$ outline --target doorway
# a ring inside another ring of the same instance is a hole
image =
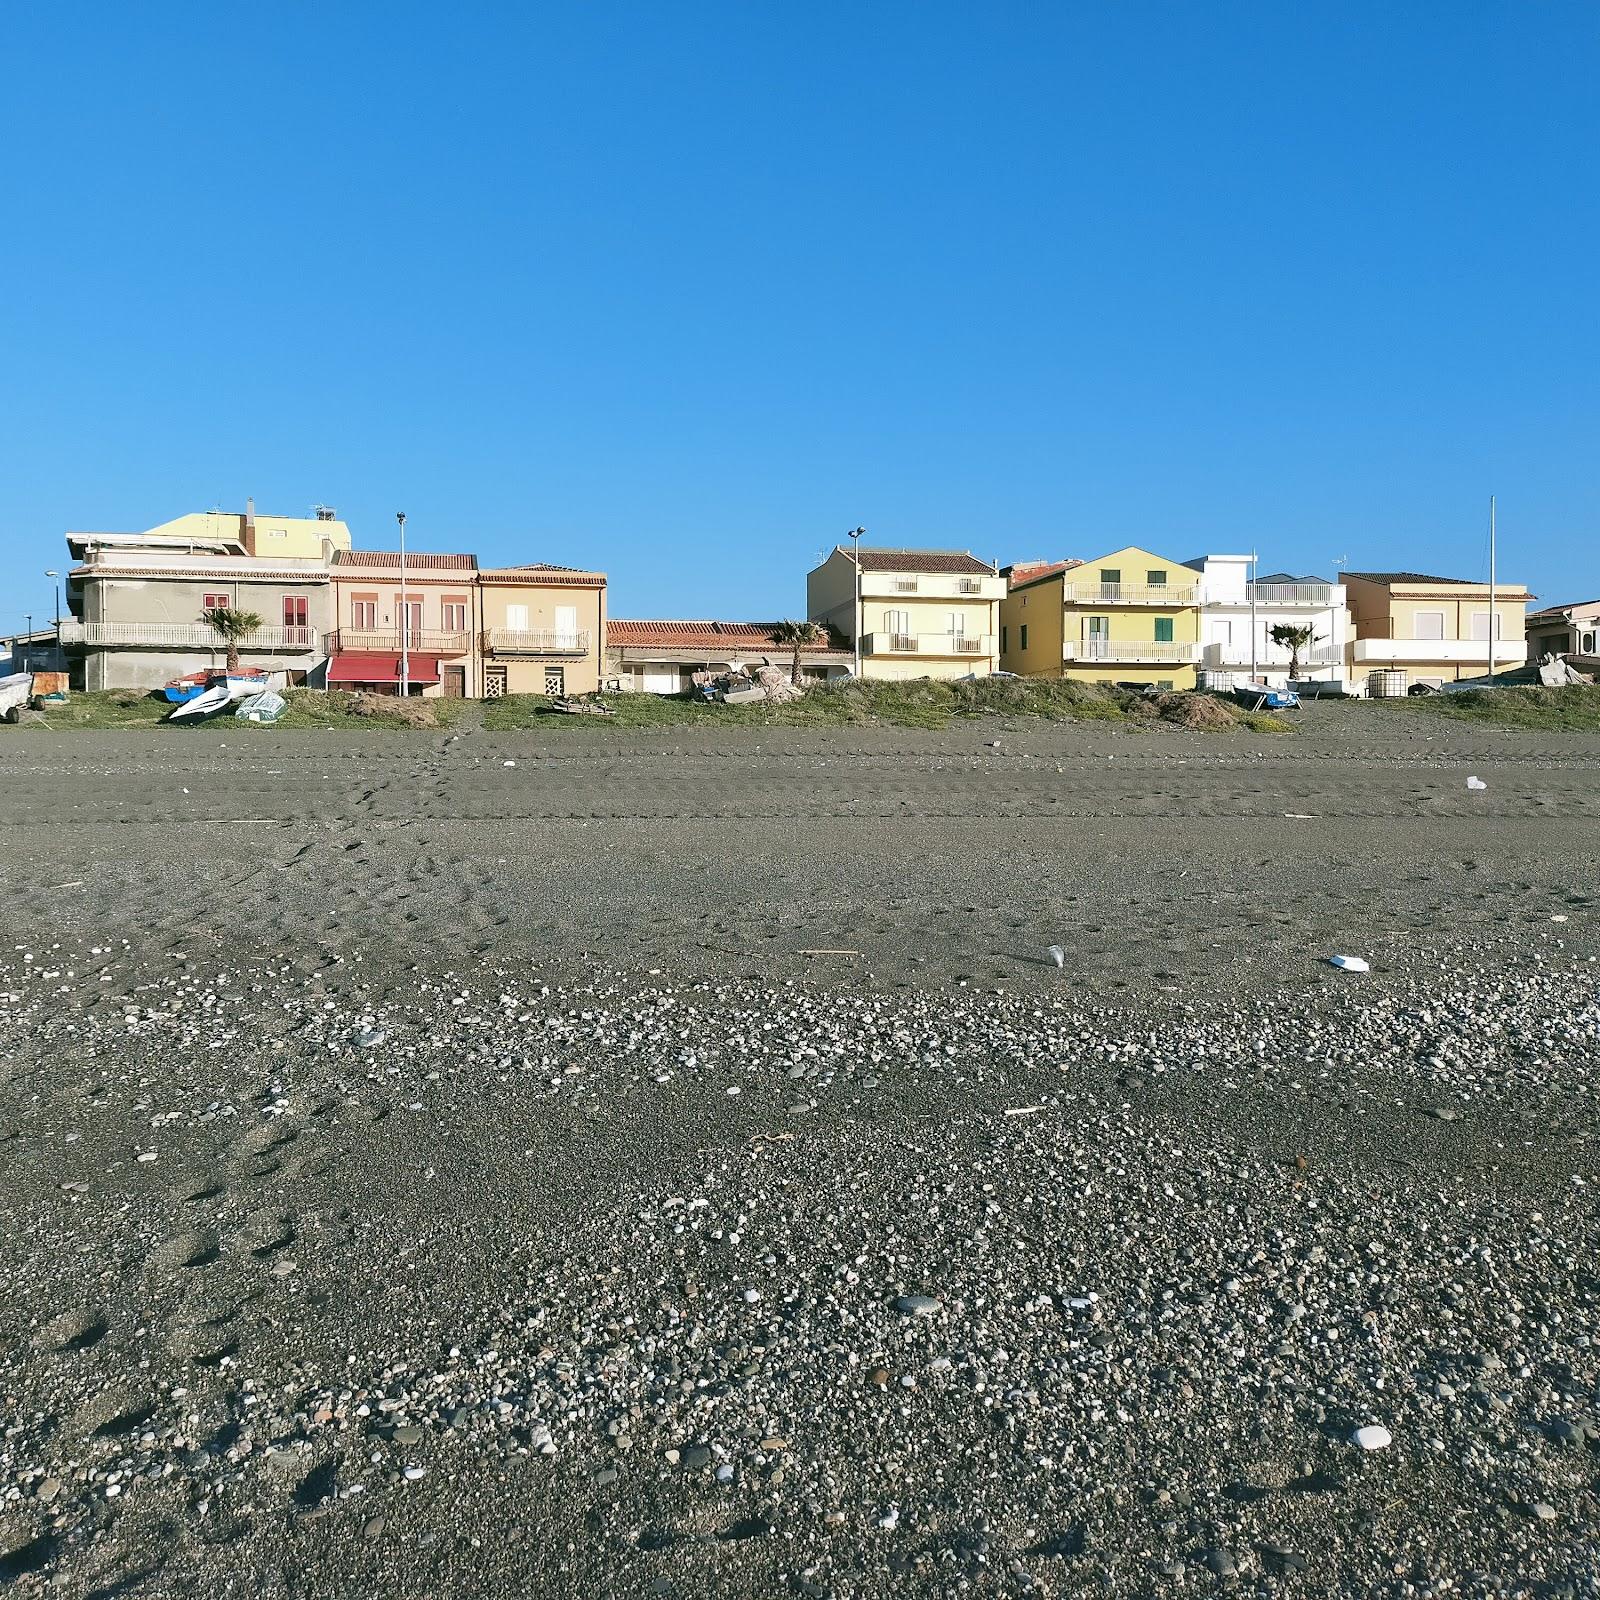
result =
[[[465,699],[466,688],[465,684],[466,670],[464,665],[444,665],[442,671],[443,697],[455,699]]]

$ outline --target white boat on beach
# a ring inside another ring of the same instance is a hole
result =
[[[24,672],[0,677],[0,719],[15,708],[26,706],[31,696],[33,679],[31,673]]]
[[[226,681],[220,681],[192,698],[174,707],[166,720],[173,721],[200,722],[223,711],[234,701],[235,689]]]

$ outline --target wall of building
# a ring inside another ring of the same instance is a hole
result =
[[[807,574],[807,616],[810,620],[827,623],[853,643],[855,635],[855,563],[847,556],[836,549],[822,564]]]
[[[145,536],[198,541],[232,540],[242,542],[251,556],[267,560],[323,560],[326,548],[350,550],[352,537],[344,521],[257,515],[254,519],[253,537],[244,514],[208,512],[186,514],[147,530]]]
[[[516,628],[536,632],[555,632],[563,626],[562,609],[571,610],[570,626],[581,635],[587,635],[587,648],[581,656],[570,654],[518,655],[494,648],[491,637],[483,658],[485,674],[490,666],[505,668],[508,693],[544,694],[555,669],[559,669],[562,694],[590,694],[601,686],[604,655],[604,591],[603,587],[496,583],[491,581],[480,584],[479,598],[481,626],[487,636],[494,629]],[[515,607],[526,608],[526,621],[516,618]]]
[[[999,604],[1001,636],[1000,668],[1024,676],[1060,677],[1063,670],[1063,574],[1058,575],[1011,591]],[[1022,646],[1022,630],[1027,626],[1027,647]]]

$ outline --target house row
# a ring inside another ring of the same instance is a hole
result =
[[[799,656],[807,678],[955,678],[1003,673],[1185,688],[1246,676],[1342,683],[1352,693],[1455,681],[1517,667],[1547,650],[1600,662],[1600,602],[1526,614],[1532,597],[1520,584],[1486,584],[1409,572],[1344,572],[1336,577],[1257,571],[1253,556],[1217,553],[1181,561],[1132,545],[1092,558],[991,563],[967,551],[871,547],[839,545],[807,575],[805,614],[818,628]],[[217,606],[254,612],[262,623],[240,643],[244,658],[282,682],[398,693],[403,673],[410,693],[480,698],[520,693],[581,695],[601,688],[663,694],[686,692],[697,670],[792,662],[775,622],[610,619],[605,573],[541,562],[486,567],[470,552],[406,554],[355,549],[348,526],[328,507],[305,519],[257,515],[252,501],[243,513],[191,513],[140,533],[69,533],[71,561],[61,642],[74,683],[84,688],[151,687],[219,662],[223,643],[203,617]]]

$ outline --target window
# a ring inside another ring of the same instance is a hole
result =
[[[503,666],[487,666],[485,670],[485,680],[484,684],[485,698],[503,698],[507,692],[507,669]]]
[[[1167,617],[1156,617],[1154,621],[1154,642],[1167,643],[1173,642],[1174,632],[1174,619]]]
[[[575,651],[579,645],[577,619],[577,608],[573,606],[558,606],[554,608],[555,630],[559,647]]]
[[[1152,587],[1166,587],[1168,579],[1168,573],[1166,569],[1151,569],[1147,571],[1146,583]]]
[[[1473,640],[1487,643],[1489,639],[1489,622],[1490,614],[1486,611],[1472,613],[1471,621],[1471,636]],[[1497,640],[1503,636],[1502,629],[1503,618],[1496,614],[1494,619],[1495,623],[1494,636]]]
[[[1001,630],[1001,650],[1002,654],[1006,653],[1009,648],[1009,630],[1007,625],[1002,625]]]
[[[564,680],[564,668],[558,665],[546,666],[544,673],[544,692],[546,696],[557,697],[564,695],[565,691]]]
[[[1100,569],[1099,580],[1103,587],[1116,587],[1121,585],[1122,577],[1120,569]]]
[[[221,608],[228,608],[232,605],[230,596],[224,592],[208,592],[203,595],[202,611],[208,611]]]
[[[1155,686],[1158,690],[1165,691],[1171,691],[1174,686],[1174,680],[1156,680]]]
[[[283,627],[306,629],[308,622],[308,599],[303,596],[283,596],[282,603]]]
[[[352,628],[373,630],[377,629],[377,595],[352,595],[351,606]]]
[[[1418,611],[1413,614],[1413,638],[1417,640],[1444,640],[1444,613],[1440,611]]]
[[[505,628],[511,631],[525,632],[529,630],[529,607],[525,604],[507,604],[505,610]]]
[[[441,602],[443,631],[459,633],[467,630],[467,603],[465,599],[457,597],[446,597]]]
[[[422,626],[422,601],[420,597],[409,598],[396,594],[395,599],[396,613],[407,640],[412,642],[420,634]]]
[[[1024,653],[1028,648],[1028,624],[1022,624],[1020,628],[1020,648]]]
[[[883,612],[884,624],[884,631],[897,636],[904,636],[909,634],[909,612],[902,610],[891,610]]]

